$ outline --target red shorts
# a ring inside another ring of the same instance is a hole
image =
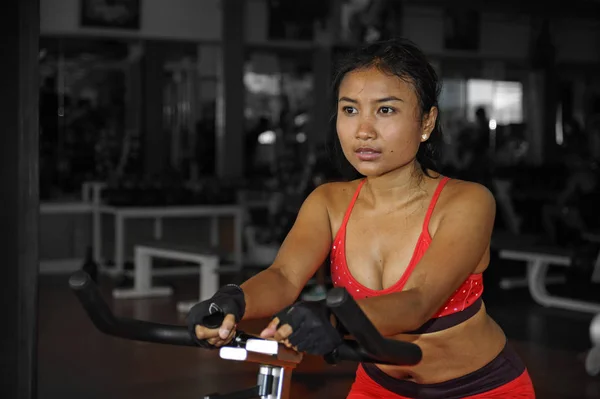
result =
[[[390,399],[535,399],[535,394],[532,382],[525,366],[508,345],[492,362],[480,369],[465,376],[437,384],[417,384],[413,382],[396,379],[384,373],[374,365],[367,364],[359,366],[356,374],[356,378],[346,399],[373,399],[377,398]]]
[[[518,378],[506,384],[486,392],[474,395],[463,397],[465,399],[535,399],[535,393],[528,372],[524,371]],[[405,396],[399,395],[384,388],[369,377],[364,371],[360,365],[355,380],[347,399],[415,399]]]

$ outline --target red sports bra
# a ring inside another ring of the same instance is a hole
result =
[[[402,291],[416,266],[426,251],[432,240],[428,228],[430,219],[441,192],[449,178],[444,176],[439,183],[430,202],[425,218],[422,229],[411,259],[404,273],[396,283],[386,289],[374,290],[364,286],[353,277],[348,268],[345,255],[346,228],[351,212],[366,178],[360,182],[344,216],[343,221],[334,239],[330,255],[332,281],[334,286],[345,287],[355,299],[359,299]],[[436,313],[433,317],[421,327],[410,333],[421,333],[437,331],[456,325],[469,318],[477,312],[481,305],[481,297],[483,290],[483,283],[482,274],[470,274],[467,279],[452,295],[448,300]]]

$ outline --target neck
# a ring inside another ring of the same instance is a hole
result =
[[[421,184],[425,176],[418,163],[415,161],[404,167],[396,169],[380,176],[368,177],[364,188],[374,204],[402,203],[409,201]]]

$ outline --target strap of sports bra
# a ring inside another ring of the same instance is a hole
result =
[[[443,177],[439,183],[429,205],[425,218],[423,226],[424,230],[428,229],[429,222],[434,209],[441,192],[445,185],[449,181],[450,177]],[[360,180],[360,182],[347,209],[342,223],[341,228],[345,228],[355,203],[357,199],[362,187],[366,181],[366,179]]]
[[[428,208],[423,225],[423,231],[428,231],[429,222],[434,209],[441,192],[445,185],[449,181],[449,177],[443,177],[439,183],[434,193]]]
[[[348,207],[344,216],[344,218],[341,226],[340,229],[345,229],[346,226],[354,205],[360,192],[360,191],[366,180],[367,179],[363,179],[359,184]]]

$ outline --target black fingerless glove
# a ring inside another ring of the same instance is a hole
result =
[[[196,337],[195,330],[196,325],[200,325],[209,328],[219,328],[224,316],[228,314],[233,314],[236,322],[240,321],[244,315],[246,303],[243,290],[237,285],[230,284],[221,288],[209,299],[198,303],[191,308],[187,316],[187,322],[189,331],[192,337],[199,346],[210,349],[215,349],[216,347],[210,344],[204,339],[201,340]],[[218,317],[219,313],[222,317]],[[211,319],[210,315],[214,315]]]
[[[293,331],[287,340],[300,351],[315,355],[325,355],[331,352],[343,343],[341,335],[331,323],[330,318],[331,312],[324,301],[305,302],[301,301],[296,303],[278,313],[276,316],[280,321],[279,326],[287,324],[291,326]]]

